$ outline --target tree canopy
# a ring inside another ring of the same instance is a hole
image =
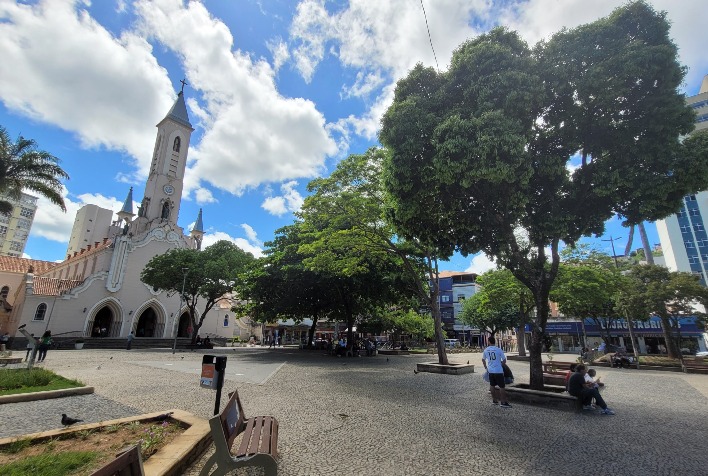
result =
[[[62,180],[68,180],[69,176],[59,165],[60,159],[45,151],[39,150],[35,141],[21,136],[14,142],[10,139],[9,134],[5,128],[0,127],[0,194],[19,201],[23,190],[38,193],[60,207],[62,211],[66,211],[63,195],[63,185]],[[0,213],[8,214],[12,212],[12,204],[5,200],[0,200]]]
[[[181,294],[185,304],[188,308],[193,329],[192,339],[194,340],[207,314],[216,303],[226,298],[232,293],[241,273],[245,272],[254,258],[250,253],[245,252],[229,241],[221,240],[201,251],[193,249],[173,249],[164,254],[153,257],[147,264],[141,274],[141,281],[157,290],[166,291],[168,295]],[[197,308],[200,298],[204,300],[203,312],[199,315]]]
[[[397,84],[393,103],[383,117],[380,139],[390,152],[384,164],[385,185],[389,194],[390,216],[400,236],[435,244],[436,249],[466,253],[484,252],[513,273],[533,294],[538,312],[532,322],[531,359],[531,388],[542,388],[541,349],[549,309],[548,298],[560,264],[559,242],[574,244],[582,236],[602,233],[605,221],[617,213],[631,223],[662,218],[679,210],[681,196],[708,188],[708,135],[698,133],[683,141],[679,140],[693,129],[695,114],[678,91],[686,70],[677,62],[677,48],[670,38],[667,16],[640,0],[616,9],[610,16],[573,29],[565,29],[531,48],[517,33],[499,28],[464,43],[453,54],[449,70],[441,72],[418,65]]]

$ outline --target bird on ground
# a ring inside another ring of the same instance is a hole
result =
[[[65,427],[68,426],[75,424],[79,422],[83,422],[83,420],[70,417],[69,418],[66,414],[62,414],[61,422]]]
[[[389,362],[389,358],[387,356],[386,362]]]
[[[100,370],[102,365],[101,363],[97,368],[97,370]]]
[[[181,359],[184,359],[184,356],[182,356]]]
[[[108,359],[111,360],[113,359],[113,356],[112,356]]]
[[[157,422],[162,422],[167,420],[170,419],[170,418],[173,413],[174,412],[168,412],[163,414],[162,414],[152,418],[151,420]]]

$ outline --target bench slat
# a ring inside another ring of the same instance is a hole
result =
[[[237,456],[247,455],[250,442],[253,433],[253,429],[255,424],[255,419],[250,419],[246,421],[246,426],[243,432],[243,438],[239,447],[237,454]]]
[[[260,439],[263,428],[264,421],[262,416],[254,418],[255,422],[254,423],[253,431],[250,438],[251,442],[248,448],[248,454],[257,454],[260,444]]]

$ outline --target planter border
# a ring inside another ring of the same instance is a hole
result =
[[[31,401],[66,397],[70,396],[91,394],[94,393],[94,387],[90,386],[84,386],[48,391],[41,391],[0,396],[0,405],[10,403],[26,402]]]
[[[474,364],[460,364],[452,363],[445,365],[434,362],[417,363],[417,372],[423,372],[453,375],[461,375],[470,373],[474,373]]]
[[[577,398],[564,393],[550,392],[521,388],[514,386],[507,386],[505,389],[510,401],[525,404],[535,405],[553,409],[576,412],[580,409]]]
[[[145,476],[175,476],[183,474],[191,464],[197,460],[211,443],[210,427],[208,421],[182,410],[173,408],[171,418],[187,426],[184,432],[176,437],[173,441],[163,447],[143,463]],[[167,412],[164,411],[81,425],[77,425],[64,429],[59,429],[24,435],[19,435],[0,439],[0,447],[24,439],[40,441],[47,440],[55,437],[108,426],[118,424],[149,420]]]

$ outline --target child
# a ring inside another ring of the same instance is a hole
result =
[[[594,378],[596,377],[596,373],[595,369],[589,369],[585,375],[585,379],[586,383],[591,384],[593,384],[594,389],[595,388],[599,388],[604,386],[604,383],[600,382],[600,378]]]

